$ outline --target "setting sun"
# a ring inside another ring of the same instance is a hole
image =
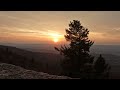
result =
[[[53,42],[54,40],[54,42],[58,42],[58,38],[54,38]]]
[[[49,33],[49,34],[52,38],[55,43],[58,42],[59,42],[59,41],[62,36],[63,35],[61,35],[57,33]]]

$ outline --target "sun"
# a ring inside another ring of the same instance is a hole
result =
[[[59,41],[58,38],[54,38],[53,40],[55,43]]]
[[[63,35],[61,35],[57,33],[49,33],[49,34],[52,38],[52,39],[55,43],[59,42],[59,41],[62,36]]]

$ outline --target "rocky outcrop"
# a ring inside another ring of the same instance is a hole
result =
[[[21,67],[9,64],[4,63],[0,63],[0,79],[71,79],[71,78],[64,76],[50,75],[46,73],[33,71],[31,70],[27,70]]]

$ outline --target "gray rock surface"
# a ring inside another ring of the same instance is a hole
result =
[[[0,79],[71,79],[71,78],[64,76],[50,75],[46,73],[33,71],[34,70],[27,70],[21,67],[9,64],[4,63],[0,63]]]

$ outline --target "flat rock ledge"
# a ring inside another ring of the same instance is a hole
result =
[[[50,75],[46,73],[33,71],[34,70],[27,70],[21,67],[9,64],[4,63],[0,63],[0,79],[72,79],[72,78],[65,76]]]

